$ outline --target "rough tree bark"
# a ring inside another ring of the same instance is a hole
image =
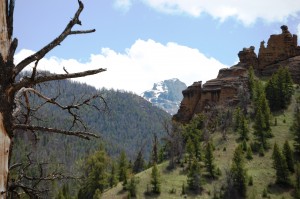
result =
[[[79,72],[80,73],[53,74],[41,76],[36,76],[38,63],[46,54],[62,42],[69,35],[90,33],[95,31],[94,29],[90,30],[71,30],[76,25],[81,25],[81,21],[78,19],[80,14],[83,9],[83,5],[81,1],[78,1],[79,7],[75,14],[61,34],[47,45],[37,52],[23,60],[17,65],[14,64],[14,54],[17,47],[17,38],[12,39],[13,31],[13,16],[15,0],[0,0],[0,199],[6,199],[9,191],[8,184],[9,167],[10,153],[13,145],[14,131],[18,129],[25,130],[38,130],[46,132],[53,132],[62,134],[78,136],[86,139],[90,136],[94,136],[94,134],[83,132],[68,131],[43,127],[33,126],[28,123],[20,124],[13,118],[18,115],[18,99],[15,97],[24,95],[28,92],[33,93],[47,102],[57,106],[73,115],[76,120],[78,119],[71,109],[77,109],[83,104],[87,104],[90,100],[86,100],[81,104],[67,106],[63,106],[53,100],[38,93],[34,90],[34,86],[40,83],[49,81],[80,77],[96,74],[107,70],[101,68],[94,70]],[[31,77],[25,77],[17,81],[16,76],[27,66],[32,63],[36,63],[32,71]]]
[[[8,60],[8,55],[9,49],[11,42],[8,31],[7,18],[7,1],[1,0],[0,5],[0,72],[1,70],[0,78],[0,109],[0,194],[1,192],[0,198],[6,198],[7,181],[8,177],[8,173],[9,153],[11,144],[12,132],[10,127],[11,123],[8,121],[6,119],[10,112],[12,114],[12,104],[8,102],[10,101],[12,96],[8,96],[5,94],[6,90],[12,82],[11,79],[5,78],[7,73],[11,72],[12,66],[12,61]]]

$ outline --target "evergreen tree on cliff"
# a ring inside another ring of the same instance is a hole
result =
[[[33,132],[38,131],[45,133],[56,133],[77,136],[87,139],[91,136],[96,135],[80,131],[72,131],[61,129],[55,129],[48,126],[35,126],[30,123],[32,114],[30,104],[27,100],[29,95],[35,95],[46,103],[50,104],[68,112],[74,119],[73,124],[80,124],[76,110],[83,106],[87,105],[90,100],[98,97],[96,96],[84,100],[78,104],[72,104],[72,102],[68,105],[61,104],[54,99],[44,95],[36,89],[36,85],[51,81],[87,76],[103,72],[105,69],[99,68],[99,69],[80,72],[76,73],[52,74],[42,74],[38,71],[39,61],[49,52],[59,45],[70,35],[91,33],[96,30],[73,30],[74,26],[82,24],[79,18],[84,6],[82,2],[78,0],[78,9],[63,31],[52,41],[32,55],[26,58],[17,64],[14,63],[14,56],[18,43],[18,39],[13,37],[13,23],[15,0],[0,0],[0,25],[1,29],[0,34],[0,120],[0,198],[7,198],[8,195],[13,192],[18,195],[18,189],[26,193],[32,197],[39,197],[39,192],[32,188],[16,183],[19,181],[15,180],[14,185],[9,187],[8,182],[9,164],[14,165],[21,164],[16,162],[10,162],[11,152],[12,150],[15,132],[18,130],[29,131]],[[27,76],[20,79],[16,77],[20,75],[29,64],[34,64],[33,69],[29,72]],[[25,115],[25,119],[19,118],[23,114]],[[26,108],[27,113],[23,112]]]
[[[266,85],[266,98],[267,98],[269,102],[270,108],[272,111],[278,111],[284,109],[286,109],[289,104],[290,104],[292,96],[294,92],[293,83],[289,70],[285,67],[280,67],[278,71],[272,75],[272,76]]]

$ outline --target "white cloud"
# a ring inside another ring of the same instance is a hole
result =
[[[161,44],[152,40],[137,40],[134,44],[123,53],[118,53],[108,48],[103,48],[99,54],[92,54],[89,61],[85,63],[81,63],[77,60],[71,59],[66,60],[55,57],[45,58],[39,62],[40,69],[58,73],[64,73],[62,68],[63,66],[70,72],[75,72],[102,67],[107,69],[107,71],[96,75],[78,79],[80,81],[94,86],[98,88],[104,87],[132,91],[139,94],[151,88],[155,82],[173,78],[178,78],[189,86],[195,81],[202,81],[204,82],[210,79],[216,78],[220,68],[227,67],[215,59],[204,55],[196,49],[194,49],[174,43]],[[22,50],[15,57],[16,63],[27,55],[32,54],[32,51]]]
[[[132,5],[131,0],[115,0],[114,5],[116,8],[120,9],[125,11],[125,12],[129,10],[131,6]]]
[[[200,16],[202,13],[206,13],[219,20],[223,21],[231,17],[233,17],[247,25],[254,23],[258,18],[263,19],[268,22],[283,22],[290,16],[295,16],[299,14],[300,9],[300,5],[298,1],[294,0],[237,0],[140,0],[148,5],[159,11],[166,13],[179,14],[187,14],[196,17]]]

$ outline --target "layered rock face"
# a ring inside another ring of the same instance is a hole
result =
[[[251,65],[253,67],[257,75],[262,76],[270,76],[282,66],[287,66],[291,73],[293,79],[295,83],[300,83],[300,48],[297,44],[297,35],[292,35],[288,30],[288,26],[281,26],[282,33],[277,35],[271,35],[266,46],[264,41],[261,42],[258,56],[256,55],[254,45],[249,48],[244,48],[238,54],[240,60],[238,64],[227,69],[222,69],[220,70],[217,78],[209,81],[202,85],[202,82],[196,82],[192,85],[182,92],[184,98],[181,103],[180,108],[177,113],[173,117],[174,120],[184,123],[190,121],[194,114],[200,113],[205,111],[209,111],[210,107],[215,106],[234,106],[239,102],[238,95],[241,90],[248,92],[248,70]]]
[[[293,57],[300,55],[300,48],[297,44],[297,35],[293,35],[288,31],[288,27],[286,26],[281,26],[282,32],[281,34],[277,35],[271,35],[269,39],[266,48],[263,40],[261,43],[259,51],[258,60],[259,64],[257,69],[262,70],[267,66],[274,63],[288,59],[288,58]]]
[[[257,75],[262,76],[269,76],[281,66],[289,67],[292,77],[295,83],[300,83],[299,70],[300,72],[299,58],[297,58],[300,54],[300,48],[297,43],[297,35],[292,35],[289,31],[286,25],[281,26],[282,33],[277,35],[271,35],[265,47],[265,41],[261,41],[258,55],[258,57],[254,51],[256,49],[252,46],[249,48],[245,48],[241,51],[238,54],[240,61],[237,66],[247,67],[252,66],[256,72]]]
[[[211,107],[220,105],[225,106],[235,106],[238,102],[238,98],[237,98],[240,87],[247,89],[248,80],[247,76],[247,68],[235,66],[227,69],[221,69],[217,78],[212,80],[207,81],[202,87],[202,82],[196,82],[192,85],[182,92],[184,97],[181,103],[180,108],[176,115],[172,118],[183,123],[190,121],[195,113],[199,113],[205,111],[209,111]]]

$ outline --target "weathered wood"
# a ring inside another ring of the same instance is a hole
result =
[[[2,107],[6,105],[1,103],[0,106],[2,106],[0,110],[1,110],[0,115],[0,199],[5,199],[7,195],[7,187],[8,173],[9,155],[10,149],[11,139],[7,131],[6,126],[4,123],[5,119]],[[2,73],[6,73],[5,69],[7,62],[10,47],[11,43],[11,39],[8,31],[7,20],[8,20],[7,13],[7,0],[0,0],[0,68]],[[3,92],[3,88],[6,83],[7,86],[7,81],[3,77],[6,75],[1,75],[1,85],[0,91]]]
[[[11,141],[10,138],[7,133],[4,126],[2,113],[0,113],[0,199],[5,199],[6,197],[7,180],[8,176],[8,168],[9,154]]]
[[[0,0],[0,52],[3,59],[5,62],[7,59],[8,53],[11,41],[10,40],[8,32],[7,23],[7,10],[6,0]]]

